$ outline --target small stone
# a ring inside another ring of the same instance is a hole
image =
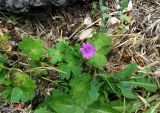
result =
[[[115,25],[120,24],[121,21],[115,17],[112,17],[109,21],[110,25],[114,26]]]
[[[154,73],[157,78],[160,78],[160,69],[157,69]]]
[[[88,26],[92,24],[92,20],[90,16],[91,15],[87,15],[85,19],[84,18],[84,23],[87,27]]]

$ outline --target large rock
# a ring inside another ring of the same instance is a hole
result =
[[[79,0],[0,0],[0,10],[6,11],[14,13],[22,13],[27,12],[31,9],[29,8],[37,7],[50,6],[48,5],[59,6],[66,6],[74,3]],[[80,1],[84,1],[86,0],[82,0]]]

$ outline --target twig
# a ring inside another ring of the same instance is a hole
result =
[[[7,70],[11,71],[15,71],[24,72],[22,70],[15,68],[10,68],[6,67],[1,64],[0,63],[0,67]]]
[[[123,34],[111,35],[107,35],[111,37],[115,37],[128,36],[138,36],[140,34],[135,33],[137,34]]]
[[[81,29],[84,25],[85,24],[81,24],[75,31],[76,32],[73,32],[69,38],[70,39]]]
[[[147,68],[152,67],[156,65],[160,65],[160,60],[159,60],[157,61],[156,61],[147,65],[148,66],[146,66],[142,68]]]
[[[54,67],[35,67],[37,68],[33,68],[25,70],[25,72],[32,72],[36,70],[54,70],[58,72],[65,73],[67,73],[59,70]]]
[[[52,83],[59,83],[64,81],[54,81],[49,79],[45,77],[39,77],[41,78]]]

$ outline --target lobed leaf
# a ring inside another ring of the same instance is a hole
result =
[[[56,64],[57,62],[61,62],[63,58],[64,55],[61,53],[61,51],[53,49],[48,49],[48,53],[51,57],[51,62],[52,64]]]
[[[44,42],[42,40],[38,39],[34,39],[33,37],[29,36],[28,37],[24,37],[22,41],[20,42],[18,46],[20,50],[24,53],[29,57],[34,60],[38,60],[45,54],[45,50],[43,46],[44,46]]]
[[[61,79],[67,79],[67,80],[71,77],[72,73],[74,76],[79,76],[81,73],[82,69],[83,68],[72,63],[59,63],[58,65],[58,69],[61,71],[60,74]]]
[[[76,103],[77,102],[68,95],[56,90],[54,90],[54,94],[55,94],[53,99],[50,103],[51,108],[58,113],[67,113],[65,112],[72,113],[84,113],[84,108]]]
[[[85,105],[89,105],[94,101],[90,98],[89,94],[90,86],[90,76],[88,74],[84,74],[81,76],[73,78],[70,82],[71,90],[71,94],[78,104]]]
[[[67,43],[62,41],[61,41],[57,43],[55,48],[53,50],[52,48],[48,49],[48,53],[51,57],[51,60],[52,64],[56,64],[57,62],[61,62],[63,59],[65,53],[68,47]]]
[[[93,44],[96,49],[95,55],[87,61],[87,63],[90,67],[91,66],[101,69],[104,67],[107,62],[107,59],[105,55],[109,52],[111,48],[110,47],[110,41],[111,41],[109,37],[105,36],[107,35],[103,33],[97,33],[99,34],[95,35],[94,39],[89,41],[92,45]]]
[[[33,80],[29,78],[29,76],[23,73],[16,73],[16,74],[14,78],[12,78],[12,85],[15,87],[17,87],[15,91],[19,90],[17,88],[21,89],[23,93],[23,95],[21,94],[20,98],[22,102],[25,102],[29,100],[32,100],[35,95],[35,91],[34,91],[36,87],[36,86]]]
[[[20,88],[16,87],[14,88],[13,89],[11,95],[11,102],[19,102],[22,96],[23,96],[23,92]]]
[[[81,75],[83,68],[82,70],[82,66],[81,68],[82,61],[75,56],[74,55],[73,53],[72,55],[72,51],[70,51],[71,53],[70,54],[66,54],[64,57],[65,63],[59,63],[58,65],[58,69],[63,72],[60,72],[60,75],[62,79],[67,79],[67,80],[72,76],[70,75],[76,76],[80,76],[80,73]]]
[[[98,95],[99,87],[99,86],[97,82],[93,81],[90,84],[90,75],[88,74],[84,74],[78,77],[73,78],[70,82],[71,90],[71,94],[78,104],[83,105],[83,106],[92,104],[93,102],[97,100],[99,93]]]

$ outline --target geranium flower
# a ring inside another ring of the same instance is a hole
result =
[[[94,56],[95,51],[95,47],[91,44],[87,42],[85,43],[83,43],[82,48],[81,46],[80,50],[83,56],[83,58],[88,59]]]

